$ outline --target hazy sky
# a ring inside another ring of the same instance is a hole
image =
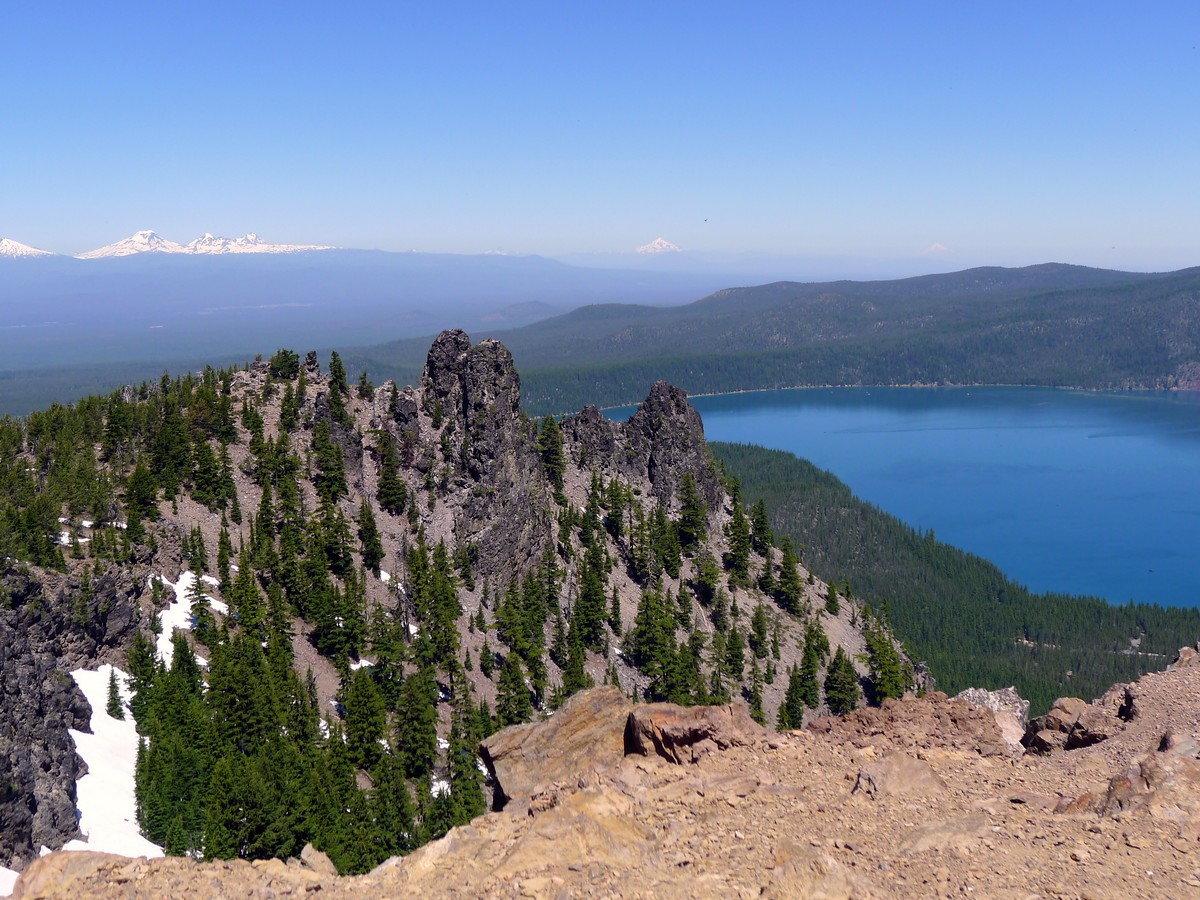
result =
[[[558,254],[627,251],[660,235],[695,251],[760,251],[816,258],[928,260],[930,270],[986,263],[1013,265],[1055,260],[1139,270],[1200,265],[1200,6],[1194,3],[812,3],[655,3],[312,3],[6,4],[0,29],[0,235],[59,252],[76,253],[150,227],[177,241],[255,231],[267,240],[402,250]]]

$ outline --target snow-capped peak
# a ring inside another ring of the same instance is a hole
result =
[[[262,240],[256,233],[252,232],[235,239],[214,236],[210,233],[188,243],[185,248],[186,252],[197,254],[260,253],[289,253],[316,250],[333,249],[327,246],[307,245],[273,244]]]
[[[641,254],[674,253],[682,252],[682,248],[662,237],[658,237],[651,242],[637,248],[635,252]]]
[[[32,247],[8,238],[2,238],[0,242],[0,257],[9,258],[31,258],[55,255],[50,252]]]
[[[78,255],[79,259],[88,259],[126,256],[143,253],[164,253],[198,255],[213,255],[237,253],[288,253],[334,249],[330,246],[274,244],[263,241],[254,232],[235,239],[217,236],[208,233],[184,245],[163,238],[153,231],[137,231],[131,238]]]
[[[120,257],[149,252],[162,253],[184,253],[188,252],[181,244],[163,238],[151,230],[142,230],[127,238],[112,244],[78,255],[78,259],[88,259],[114,257]]]

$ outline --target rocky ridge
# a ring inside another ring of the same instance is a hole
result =
[[[660,381],[629,422],[612,422],[591,407],[561,423],[564,459],[561,490],[551,483],[538,448],[538,427],[520,409],[520,381],[507,348],[493,340],[473,345],[462,331],[450,331],[435,340],[418,385],[347,392],[342,417],[336,414],[331,381],[313,352],[302,362],[306,385],[299,399],[299,424],[288,435],[303,465],[302,502],[308,512],[320,506],[313,483],[314,432],[325,423],[342,459],[350,493],[337,507],[348,523],[377,495],[384,434],[400,449],[400,474],[411,502],[403,515],[376,512],[384,554],[382,571],[364,585],[368,607],[406,615],[404,553],[419,536],[433,545],[443,540],[451,553],[467,550],[475,583],[460,585],[459,639],[465,657],[480,660],[489,631],[496,650],[494,623],[477,630],[470,622],[486,613],[485,596],[524,574],[550,549],[564,558],[561,611],[566,618],[579,592],[580,537],[561,528],[565,513],[584,515],[595,478],[620,481],[649,515],[658,504],[673,518],[681,512],[681,483],[689,478],[706,506],[706,535],[675,577],[662,572],[662,590],[679,601],[678,636],[693,628],[708,642],[717,633],[708,611],[694,594],[700,556],[722,560],[734,506],[707,451],[701,420],[680,390]],[[76,835],[73,782],[83,773],[66,731],[87,722],[87,704],[65,674],[74,668],[108,661],[120,665],[134,631],[148,628],[170,597],[145,589],[152,572],[174,581],[187,562],[181,549],[187,536],[198,532],[214,560],[223,517],[184,492],[172,500],[158,499],[156,521],[146,521],[147,543],[133,547],[133,562],[98,565],[85,548],[100,526],[74,517],[63,521],[62,544],[73,547],[63,575],[10,561],[0,613],[0,647],[4,647],[0,767],[0,864],[20,869],[42,845],[54,849]],[[777,633],[778,655],[755,660],[757,668],[776,667],[777,677],[761,685],[765,717],[773,722],[787,684],[786,668],[799,663],[804,622],[819,619],[833,647],[843,646],[864,675],[865,639],[857,622],[862,605],[845,597],[837,614],[823,612],[827,586],[801,566],[802,612],[786,615],[755,587],[720,582],[733,622],[745,637],[752,609],[764,602]],[[281,381],[261,359],[227,379],[232,408],[247,402],[262,416],[268,441],[281,434]],[[625,630],[634,622],[644,584],[629,571],[630,540],[600,532],[597,536],[612,567],[607,580]],[[611,629],[602,651],[588,650],[584,669],[594,683],[613,677],[628,695],[644,696],[651,679],[621,654],[619,629]],[[311,672],[320,707],[336,718],[340,676],[333,662],[317,653],[309,639],[311,623],[294,621],[296,667]],[[251,475],[256,463],[245,421],[235,421],[236,438],[228,447],[240,509],[259,509],[263,494]],[[477,668],[468,675],[477,698],[495,705],[496,683]],[[251,516],[231,527],[235,546],[252,538]],[[735,697],[751,688],[750,661],[732,686]],[[547,659],[549,687],[561,682],[562,670]],[[767,561],[755,552],[751,561],[755,575]],[[121,402],[135,402],[139,391],[128,389]],[[108,525],[119,523],[120,511],[113,507]],[[448,710],[443,699],[442,731],[448,727]]]
[[[487,742],[506,763],[494,769],[514,801],[404,858],[396,858],[359,878],[336,878],[316,862],[212,863],[53,854],[28,868],[15,896],[147,897],[174,894],[269,896],[321,889],[321,896],[572,897],[997,897],[1173,898],[1200,894],[1200,656],[1186,648],[1172,669],[1114,689],[1110,699],[1082,706],[1078,713],[1113,725],[1105,740],[1071,749],[1016,755],[978,743],[993,712],[936,694],[889,704],[885,729],[870,715],[848,716],[836,731],[819,723],[805,730],[769,735],[730,710],[629,706],[605,687],[578,695],[548,723],[512,728]],[[629,732],[670,734],[712,746],[706,754],[663,752],[656,742],[629,743]],[[1133,697],[1133,716],[1117,717],[1113,696]]]

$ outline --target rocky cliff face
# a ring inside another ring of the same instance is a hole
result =
[[[78,834],[75,811],[75,781],[85,773],[67,729],[88,730],[91,708],[67,673],[76,668],[93,665],[120,654],[136,624],[138,591],[128,570],[111,568],[85,585],[76,578],[32,571],[9,561],[0,577],[0,830],[0,864],[13,868],[34,859],[42,845],[55,849]]]

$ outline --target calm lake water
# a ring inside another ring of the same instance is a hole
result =
[[[952,389],[850,388],[782,391],[694,398],[710,440],[751,442],[792,452],[836,474],[859,495],[920,530],[933,529],[940,539],[990,559],[1013,578],[1035,590],[1097,595],[1118,603],[1132,600],[1200,606],[1200,396],[1194,394],[1094,393],[1017,388]]]

